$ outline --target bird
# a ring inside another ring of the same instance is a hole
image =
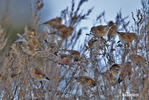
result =
[[[61,54],[60,57],[59,62],[60,60],[60,64],[67,65],[71,64],[72,62],[72,56],[65,54]]]
[[[128,44],[132,42],[133,42],[133,41],[135,38],[136,37],[136,33],[123,32],[117,32],[119,36],[124,42]]]
[[[60,17],[56,17],[58,18],[54,18],[50,20],[43,23],[44,24],[46,24],[50,26],[51,27],[55,27],[57,25],[61,25],[62,23],[62,18]]]
[[[103,77],[107,80],[106,81],[111,84],[115,84],[116,83],[118,79],[112,74],[110,70],[107,71],[103,73],[100,74],[104,76]]]
[[[4,63],[6,59],[5,59],[8,54],[9,56],[9,52],[11,48],[11,46],[18,38],[17,34],[23,34],[24,32],[24,28],[25,26],[31,29],[35,28],[33,24],[35,24],[32,22],[35,22],[37,18],[35,20],[35,18],[34,14],[39,12],[36,12],[36,9],[33,9],[31,8],[35,6],[35,1],[27,0],[19,1],[21,0],[0,0],[0,25],[4,31],[5,38],[7,39],[7,43],[4,48],[0,51],[0,73],[1,71],[5,72],[5,67]],[[51,14],[44,9],[43,8],[40,12],[40,14],[42,17],[46,17],[42,14],[46,12],[46,16],[49,15]],[[40,16],[36,16],[36,17],[38,17],[39,24],[42,20]],[[45,4],[50,1],[47,1],[43,3]],[[50,7],[46,8],[49,10],[50,10]],[[43,6],[46,7],[46,5]]]
[[[61,25],[57,25],[54,27],[58,30],[56,31],[59,32],[59,36],[63,39],[62,40],[68,39],[67,38],[72,35],[74,29],[72,28],[74,27],[69,26],[67,27],[66,25],[62,24]]]
[[[119,77],[119,81],[122,81],[129,77],[130,77],[131,73],[132,73],[132,69],[131,62],[128,62],[124,64],[124,65],[121,69]]]
[[[146,59],[142,56],[136,54],[132,54],[128,57],[133,61],[133,63],[139,66],[141,66],[147,64],[147,63]]]
[[[98,37],[102,37],[106,35],[109,30],[109,26],[105,25],[100,25],[98,26],[94,26],[91,28],[91,32],[96,36]]]
[[[88,42],[88,46],[89,48],[93,48],[94,43],[98,40],[94,38],[91,38]]]
[[[108,23],[109,28],[108,35],[108,40],[109,40],[117,34],[117,26],[113,23],[115,22],[111,21]]]
[[[91,78],[87,76],[79,76],[74,78],[83,86],[96,86],[96,82]]]
[[[80,54],[80,52],[76,50],[67,50],[73,58],[75,62],[76,61],[79,61],[81,57]]]
[[[46,75],[40,68],[36,67],[37,68],[33,68],[32,67],[31,72],[32,77],[40,81],[43,80],[48,80],[49,81],[50,80]]]
[[[110,67],[110,71],[114,76],[118,76],[118,75],[120,71],[120,66],[118,64],[114,64]]]

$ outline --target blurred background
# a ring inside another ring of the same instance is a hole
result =
[[[93,24],[95,24],[95,19],[101,12],[105,11],[105,17],[106,21],[113,20],[117,13],[117,12],[121,10],[124,16],[125,16],[129,15],[131,18],[131,12],[132,12],[141,7],[141,1],[139,0],[121,0],[123,1],[115,0],[110,0],[110,3],[109,0],[89,0],[88,2],[83,5],[82,10],[84,11],[89,8],[91,8],[93,7],[94,9],[90,16],[89,15],[89,20],[84,24],[88,24],[90,26]],[[3,19],[3,17],[8,15],[8,22],[14,26],[14,25],[17,27],[24,27],[24,25],[28,25],[30,23],[32,15],[32,11],[31,9],[33,6],[33,1],[35,0],[0,0],[0,23]],[[67,7],[71,5],[71,0],[43,0],[44,4],[44,6],[40,13],[41,23],[56,17],[56,16],[60,16],[60,12]],[[79,0],[75,0],[75,1],[77,4]]]

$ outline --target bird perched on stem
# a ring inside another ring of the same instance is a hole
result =
[[[111,21],[108,23],[109,28],[108,35],[108,40],[109,40],[116,35],[117,31],[117,26],[113,23],[115,22]]]
[[[80,77],[75,77],[75,78],[81,85],[86,86],[96,86],[96,85],[95,81],[91,78],[87,76],[78,76]]]
[[[43,71],[39,68],[32,68],[31,73],[32,77],[33,77],[38,80],[40,81],[43,80],[48,80],[49,81],[50,80]]]
[[[91,32],[96,36],[98,37],[102,37],[106,35],[109,30],[109,26],[104,25],[106,26],[100,25],[98,26],[94,26],[91,28]]]
[[[111,84],[115,84],[117,82],[117,78],[112,74],[110,70],[107,71],[103,73],[100,74],[103,75],[107,82],[109,82]]]
[[[61,54],[60,57],[59,62],[60,60],[60,63],[64,65],[68,65],[72,63],[72,56],[65,54]]]
[[[123,32],[117,32],[119,36],[124,42],[128,44],[132,42],[133,42],[133,41],[135,38],[136,37],[136,33]]]
[[[110,67],[110,71],[114,76],[118,76],[118,75],[120,71],[120,66],[118,64],[114,64]]]
[[[57,17],[57,18],[52,19],[43,23],[44,24],[46,24],[50,26],[51,27],[55,27],[57,25],[61,25],[62,21],[61,17]]]
[[[130,62],[126,62],[128,63],[125,63],[123,67],[122,66],[121,71],[119,77],[120,80],[117,80],[121,82],[122,81],[128,77],[130,77],[130,76],[132,72],[132,67]]]

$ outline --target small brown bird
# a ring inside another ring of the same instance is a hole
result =
[[[94,38],[91,38],[88,42],[88,44],[89,48],[93,48],[94,43],[98,40]]]
[[[108,71],[107,71],[104,73],[103,74],[104,77],[107,81],[108,82],[111,84],[112,84],[116,83],[117,79],[117,78],[113,76],[113,75],[110,71],[109,69]]]
[[[47,75],[43,72],[42,71],[40,68],[33,68],[31,71],[31,75],[36,79],[40,81],[43,80],[49,80],[47,81],[51,80],[46,76]]]
[[[120,66],[118,64],[114,64],[110,67],[110,71],[114,76],[118,76],[118,75],[120,71]]]
[[[91,28],[91,32],[96,36],[101,37],[105,36],[109,30],[109,26],[108,26],[98,25],[100,26],[95,26]]]
[[[81,56],[80,57],[80,52],[76,50],[68,50],[68,51],[72,57],[73,57],[74,61],[79,61]]]
[[[61,54],[60,57],[59,62],[60,60],[60,63],[64,65],[68,65],[72,63],[72,57],[69,55],[65,54]]]
[[[119,78],[121,81],[127,78],[128,76],[129,78],[132,72],[132,67],[130,62],[126,62],[128,63],[125,63],[123,67],[122,66],[121,71],[119,77]]]
[[[56,28],[58,32],[60,32],[59,36],[64,40],[68,38],[68,37],[72,35],[73,31],[73,27],[70,26],[68,27],[64,25],[57,25]]]
[[[87,76],[78,76],[80,77],[75,77],[75,78],[81,85],[86,86],[96,86],[96,85],[95,81],[91,78]]]
[[[118,33],[120,38],[126,43],[128,44],[132,42],[135,38],[136,37],[136,33],[132,33],[124,32],[116,32]]]
[[[108,23],[109,28],[108,35],[108,40],[109,40],[116,35],[117,31],[117,26],[113,23],[115,22],[111,21]]]
[[[63,22],[62,21],[61,17],[57,17],[57,18],[52,19],[42,24],[47,24],[51,26],[52,27],[56,27],[54,26],[59,25]]]
[[[130,58],[133,62],[135,64],[141,67],[143,65],[147,64],[147,63],[146,59],[142,56],[136,54],[132,54],[129,56]]]

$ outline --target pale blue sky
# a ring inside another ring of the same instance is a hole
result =
[[[83,21],[80,26],[84,26],[88,28],[87,30],[84,30],[84,33],[88,33],[91,27],[96,24],[97,25],[101,24],[100,23],[96,23],[95,19],[96,19],[99,14],[104,11],[105,11],[105,18],[107,22],[110,20],[114,20],[117,13],[121,9],[123,16],[127,16],[127,15],[131,17],[131,12],[135,12],[137,8],[138,9],[141,8],[141,0],[89,0],[89,1],[85,3],[82,7],[82,8],[86,13],[87,9],[94,7],[94,9],[89,18],[87,21]],[[46,7],[45,7],[49,13],[47,14],[46,12],[46,16],[42,17],[45,19],[41,20],[44,22],[53,18],[60,16],[60,12],[68,6],[69,8],[71,5],[71,1],[73,0],[48,0],[50,1],[46,1]],[[85,34],[84,34],[79,42],[79,45],[76,46],[79,46],[74,48],[78,49],[84,41],[83,41],[85,38]],[[77,2],[81,0],[79,0],[75,0],[75,2]]]
[[[83,7],[84,9],[88,9],[89,8],[94,7],[94,9],[91,16],[91,19],[95,19],[99,13],[100,13],[105,10],[106,14],[106,19],[109,20],[114,19],[114,16],[115,18],[117,12],[121,9],[121,10],[125,16],[127,15],[131,15],[131,12],[137,11],[135,10],[141,7],[141,0],[90,0],[84,4]],[[49,6],[51,10],[50,9],[50,14],[46,16],[45,20],[48,19],[50,19],[60,15],[60,11],[67,7],[68,5],[70,8],[71,2],[71,0],[49,0],[47,4],[45,5],[48,6]],[[76,2],[80,0],[75,0]],[[46,8],[47,10],[49,9],[47,8]]]

